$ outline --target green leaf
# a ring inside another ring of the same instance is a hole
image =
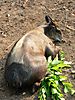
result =
[[[58,71],[60,70],[60,68],[69,67],[70,67],[72,66],[62,63],[59,64],[51,68],[52,69]]]
[[[61,75],[63,73],[56,71],[58,72],[55,72],[56,75]]]
[[[43,87],[42,89],[42,93],[44,94],[45,93],[45,89]]]
[[[58,80],[58,77],[55,75],[54,75],[51,77],[55,80]]]
[[[63,94],[61,93],[60,92],[58,97],[61,98],[63,97]]]
[[[42,90],[43,100],[46,100],[45,89],[43,88]]]
[[[60,77],[60,81],[63,81],[67,79],[67,77],[65,76],[58,76]]]
[[[71,83],[65,82],[64,83],[64,90],[66,86],[67,92],[68,92],[72,94],[72,96],[75,92],[74,88],[73,90],[73,85]]]
[[[59,67],[57,66],[55,66],[50,69],[52,69],[58,71],[59,69]]]
[[[59,68],[70,67],[72,67],[70,65],[62,63],[61,63],[56,66]]]
[[[55,80],[55,83],[58,85],[59,84],[59,80]]]
[[[52,61],[52,65],[56,65],[60,63],[62,61],[60,61],[56,59],[55,59]]]
[[[67,88],[72,88],[73,86],[71,83],[67,82],[63,82],[63,85],[69,87]]]
[[[71,95],[75,94],[75,90],[73,89],[71,89]]]
[[[48,86],[50,87],[51,86],[51,82],[48,82]]]
[[[62,51],[60,51],[60,54],[61,60],[64,60],[65,53]]]
[[[64,86],[64,93],[65,93],[69,92],[68,88],[66,87],[68,86]]]
[[[52,89],[52,94],[54,94],[58,93],[57,89],[53,88]]]
[[[65,98],[60,98],[60,100],[65,100]]]
[[[58,87],[58,84],[52,84],[53,87],[56,88]]]

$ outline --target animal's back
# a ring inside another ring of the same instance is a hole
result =
[[[7,65],[8,67],[11,63],[12,65],[12,62],[18,62],[16,63],[20,62],[18,63],[23,63],[23,60],[24,56],[28,55],[27,54],[32,56],[36,58],[35,56],[37,55],[41,56],[39,55],[44,55],[46,43],[46,40],[43,34],[41,34],[41,31],[35,32],[37,31],[35,30],[34,30],[30,32],[25,35],[18,41],[10,52],[7,59]],[[40,32],[40,34],[38,33]]]
[[[7,59],[6,66],[6,78],[8,82],[10,80],[10,82],[12,77],[14,76],[13,75],[15,76],[13,77],[17,76],[19,77],[17,78],[21,78],[20,79],[15,80],[18,81],[16,80],[21,81],[23,82],[17,83],[15,81],[15,85],[19,84],[19,85],[23,83],[27,83],[31,84],[37,81],[38,81],[43,78],[46,72],[46,59],[44,55],[45,49],[44,39],[41,38],[44,38],[40,36],[42,35],[39,36],[38,31],[36,34],[33,30],[33,32],[31,32],[22,37],[16,44],[10,53]],[[21,76],[20,73],[21,75],[20,70],[22,73],[22,70],[24,74]],[[12,75],[11,79],[10,76],[11,75],[8,75],[12,73],[13,73],[15,73]],[[16,75],[19,74],[20,76]],[[10,71],[8,72],[8,69]],[[10,73],[9,72],[12,72]]]

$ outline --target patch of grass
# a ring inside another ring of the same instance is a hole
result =
[[[62,75],[62,73],[65,67],[66,68],[70,68],[71,66],[70,67],[69,62],[65,61],[64,56],[64,52],[62,51],[60,52],[61,58],[61,60],[58,60],[58,56],[56,56],[56,58],[52,61],[50,56],[48,59],[48,65],[47,74],[43,80],[41,82],[41,86],[38,92],[38,99],[41,100],[65,100],[63,92],[64,93],[70,93],[72,96],[75,92],[75,89],[74,91],[72,83],[66,81],[68,80],[66,76]]]

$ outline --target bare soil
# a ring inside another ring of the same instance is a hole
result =
[[[31,30],[38,26],[43,24],[45,22],[44,17],[46,15],[50,15],[52,19],[53,19],[60,29],[63,35],[63,39],[66,41],[60,45],[65,53],[65,56],[66,60],[70,61],[74,64],[72,64],[72,68],[68,70],[66,70],[66,73],[69,79],[74,85],[75,88],[75,73],[73,74],[70,73],[75,70],[75,0],[0,0],[0,100],[32,100],[34,99],[34,95],[32,95],[28,92],[25,92],[20,94],[16,94],[14,90],[9,89],[6,84],[4,78],[4,69],[5,65],[6,57],[12,47],[17,40],[21,38],[24,34],[30,30]],[[65,95],[66,100],[75,100],[75,96],[67,95]]]

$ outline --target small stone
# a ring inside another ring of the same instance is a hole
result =
[[[5,37],[6,37],[6,33],[5,35],[2,31],[2,36]]]
[[[27,93],[23,92],[23,96],[24,95]]]
[[[10,14],[6,14],[6,17],[10,17]]]
[[[72,70],[71,73],[74,74],[75,74],[75,70]]]
[[[13,7],[15,4],[15,2],[13,2],[12,5]]]

